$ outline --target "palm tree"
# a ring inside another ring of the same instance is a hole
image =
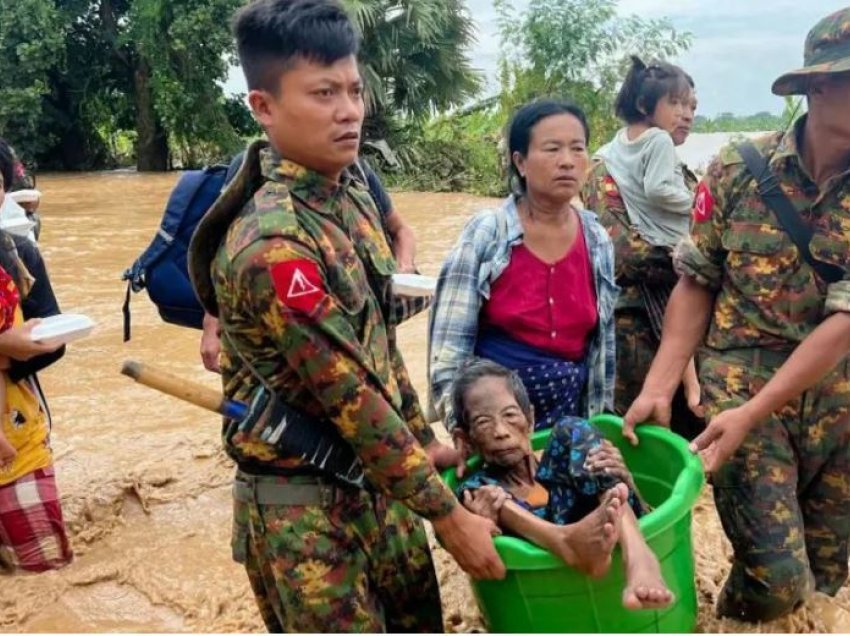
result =
[[[478,92],[481,82],[480,73],[472,67],[467,53],[470,46],[475,40],[473,23],[462,0],[343,0],[363,36],[360,58],[367,87],[367,102],[369,113],[365,127],[366,137],[381,138],[388,136],[392,115],[399,114],[416,118],[426,116],[464,103]]]

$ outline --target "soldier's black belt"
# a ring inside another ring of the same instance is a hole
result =
[[[252,503],[260,505],[297,506],[319,506],[325,508],[330,507],[347,498],[358,495],[359,490],[351,488],[346,488],[317,480],[312,483],[281,483],[272,478],[253,477],[242,473],[238,473],[233,485],[233,496],[235,500],[246,503]]]

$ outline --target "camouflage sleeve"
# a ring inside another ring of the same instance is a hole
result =
[[[674,264],[678,274],[690,276],[702,285],[714,291],[720,288],[723,275],[723,266],[726,255],[722,245],[722,237],[725,227],[727,196],[729,181],[723,161],[719,157],[712,162],[705,176],[697,188],[692,217],[690,236],[682,240],[674,252]]]
[[[435,435],[424,415],[418,396],[411,382],[410,377],[399,350],[393,343],[391,351],[392,362],[396,379],[398,383],[402,399],[401,410],[409,428],[423,448],[435,440]]]
[[[587,209],[597,212],[601,198],[600,192],[602,180],[599,176],[601,161],[595,160],[588,172],[588,177],[581,191],[580,197],[586,210]]]
[[[428,309],[431,304],[431,297],[408,297],[393,295],[391,303],[391,320],[394,325],[399,325]]]
[[[828,287],[827,296],[825,304],[825,314],[829,315],[840,312],[850,312],[850,280],[845,279],[836,283],[830,284]]]
[[[244,249],[234,262],[235,283],[249,295],[247,302],[290,367],[319,404],[327,417],[362,460],[367,478],[377,489],[426,518],[437,518],[450,513],[458,502],[431,465],[422,447],[392,402],[392,397],[374,367],[372,353],[363,349],[347,316],[357,308],[343,306],[342,302],[327,292],[326,273],[311,249],[297,241],[276,237]]]

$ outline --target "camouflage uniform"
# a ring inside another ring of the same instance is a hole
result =
[[[236,496],[233,541],[234,558],[245,563],[268,629],[306,632],[375,631],[443,631],[438,588],[422,522],[413,513],[432,519],[449,513],[457,503],[431,465],[422,447],[433,440],[395,342],[395,325],[404,316],[390,293],[390,277],[396,267],[377,211],[366,187],[344,176],[341,186],[280,157],[258,143],[249,148],[241,171],[197,229],[190,252],[190,268],[204,308],[219,316],[224,332],[221,363],[226,395],[244,401],[259,386],[246,361],[291,405],[309,415],[330,420],[362,460],[370,488],[332,487],[327,500],[307,505],[272,505]],[[239,433],[224,441],[228,452],[240,466],[235,491],[259,492],[256,484],[275,485],[284,491],[328,481],[299,458],[283,456],[257,437]]]
[[[670,251],[666,248],[649,245],[629,222],[625,205],[615,182],[608,172],[603,161],[599,160],[594,163],[583,193],[584,205],[595,212],[611,237],[614,245],[616,280],[621,289],[615,312],[617,364],[616,371],[615,408],[622,416],[639,394],[659,345],[659,339],[652,326],[643,295],[642,285],[660,296],[673,287],[678,279],[673,267]],[[695,416],[688,406],[681,386],[673,399],[672,429],[690,440],[704,428],[703,420]],[[696,185],[696,177],[684,166],[685,183],[693,190]]]
[[[754,621],[773,619],[786,613],[804,599],[813,584],[820,591],[834,595],[847,578],[848,540],[850,533],[850,378],[846,359],[828,376],[754,429],[734,456],[714,477],[714,496],[725,531],[735,550],[735,560],[718,605],[718,614]],[[850,277],[830,286],[818,278],[800,255],[773,212],[765,206],[736,149],[727,146],[709,168],[705,181],[699,186],[691,237],[676,250],[676,268],[716,293],[699,371],[709,418],[743,404],[763,387],[794,349],[831,313],[850,311]],[[821,189],[807,176],[796,145],[805,120],[803,116],[789,133],[771,135],[756,142],[788,197],[816,232],[810,247],[815,258],[847,268],[847,255],[850,251],[850,172],[832,180]]]

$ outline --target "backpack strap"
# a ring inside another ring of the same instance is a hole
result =
[[[737,145],[737,149],[750,173],[756,181],[761,198],[767,207],[772,210],[786,233],[795,244],[800,254],[822,280],[830,284],[838,282],[845,277],[844,269],[836,265],[815,259],[808,246],[815,233],[805,222],[782,189],[774,173],[770,170],[768,161],[751,142],[747,141]]]

